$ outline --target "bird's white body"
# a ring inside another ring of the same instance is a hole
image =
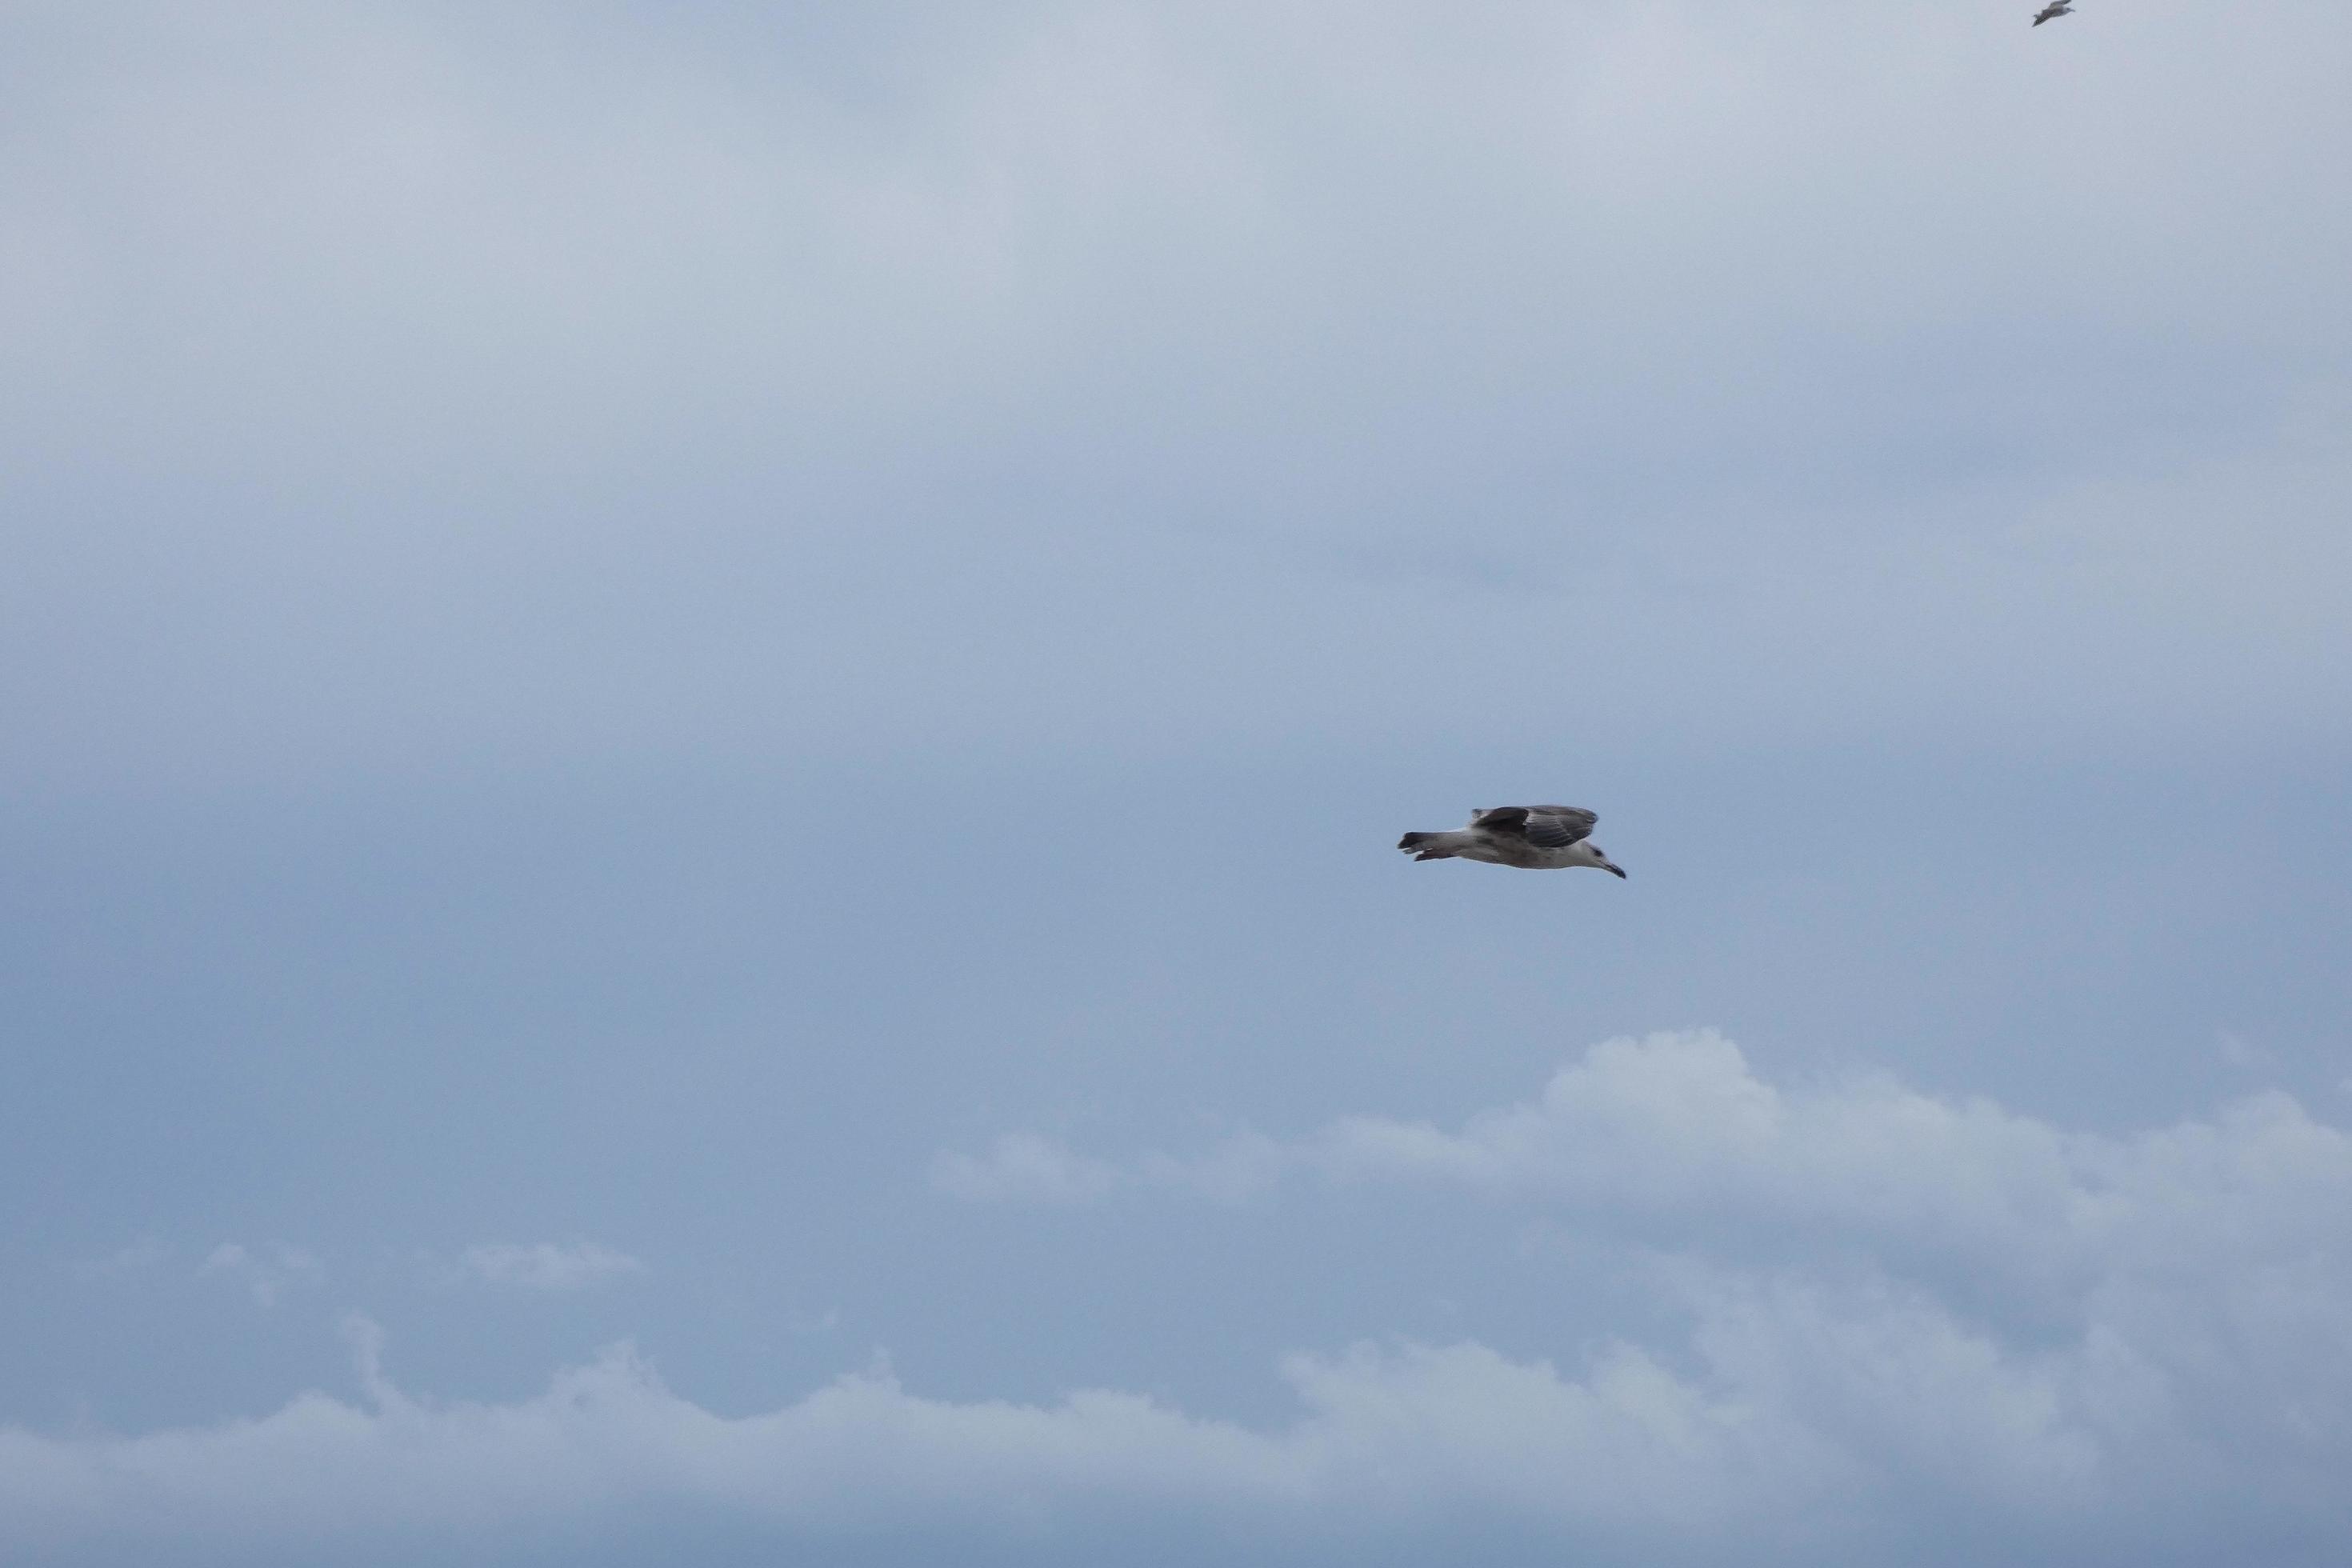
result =
[[[1605,855],[1587,839],[1559,848],[1543,848],[1473,829],[1434,834],[1417,847],[1418,858],[1459,858],[1486,863],[1539,869],[1587,867],[1603,868],[1610,865]]]

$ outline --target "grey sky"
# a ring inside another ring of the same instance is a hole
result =
[[[450,5],[20,4],[0,28],[0,1552],[65,1563],[478,1560],[1086,1562],[1147,1531],[1166,1561],[1675,1559],[2192,1562],[2231,1541],[2279,1562],[2341,1560],[2352,1410],[2345,1246],[2352,723],[2350,15],[2335,4],[2105,3],[2037,31],[2013,4],[1875,4]],[[1629,882],[1401,863],[1394,837],[1513,798],[1586,803]]]

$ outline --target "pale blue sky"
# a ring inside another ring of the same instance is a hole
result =
[[[21,4],[0,26],[0,1556],[45,1563],[1436,1561],[2341,1562],[2352,1548],[2352,15],[2327,0],[2242,8],[2098,0],[2043,29],[1992,0],[1403,5]],[[1404,862],[1394,837],[1515,798],[1583,802],[1630,880]]]

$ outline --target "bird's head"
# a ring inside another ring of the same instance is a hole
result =
[[[1622,879],[1626,879],[1627,873],[1613,862],[1600,847],[1586,839],[1580,847],[1588,853],[1591,864]]]

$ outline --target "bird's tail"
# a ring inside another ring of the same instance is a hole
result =
[[[1462,836],[1451,833],[1409,832],[1402,836],[1398,846],[1399,849],[1412,854],[1416,860],[1428,860],[1455,857],[1458,851],[1454,841]]]

